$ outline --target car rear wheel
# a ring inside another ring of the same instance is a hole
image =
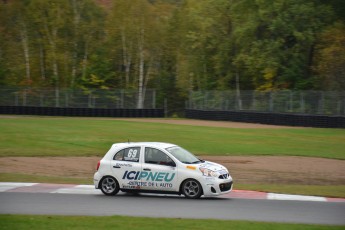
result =
[[[200,198],[200,197],[202,194],[202,188],[199,182],[193,179],[188,179],[183,183],[182,188],[182,192],[185,196],[186,198],[195,199]]]
[[[118,193],[119,191],[119,186],[117,180],[115,178],[108,176],[107,176],[102,179],[100,188],[102,192],[106,195],[114,195]]]

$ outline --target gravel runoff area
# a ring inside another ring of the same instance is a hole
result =
[[[286,128],[299,128],[297,127],[281,126],[275,125],[271,125],[252,123],[235,122],[227,121],[211,121],[207,120],[185,119],[172,119],[152,118],[120,118],[116,120],[143,122],[159,123],[170,124],[184,125],[201,126],[215,127],[232,128],[246,128],[250,129],[265,128],[277,129]]]
[[[311,185],[338,185],[345,184],[345,161],[319,158],[295,157],[263,156],[202,156],[203,159],[221,163],[229,169],[236,182],[242,184],[288,184]],[[65,177],[86,178],[90,178],[90,183],[92,183],[92,178],[95,171],[96,164],[101,159],[98,157],[0,157],[0,173],[15,173],[37,175]]]

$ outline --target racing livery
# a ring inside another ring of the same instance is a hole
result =
[[[228,193],[232,190],[233,183],[232,178],[227,169],[223,166],[213,162],[201,160],[186,150],[174,144],[155,142],[138,142],[134,143],[118,143],[113,145],[103,158],[97,165],[97,170],[94,176],[94,184],[96,189],[100,189],[106,195],[116,195],[120,190],[124,192],[138,192],[161,193],[183,194],[188,198],[198,198],[202,196],[215,196]]]

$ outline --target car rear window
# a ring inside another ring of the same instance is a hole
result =
[[[140,147],[131,147],[129,148],[123,149],[117,152],[114,156],[113,160],[122,161],[139,162],[140,154]]]

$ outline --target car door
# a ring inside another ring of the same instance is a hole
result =
[[[178,175],[178,171],[175,162],[163,151],[156,148],[149,147],[145,147],[144,152],[143,150],[144,156],[144,160],[142,164],[142,172],[140,178],[141,178],[142,188],[146,190],[173,191],[178,191],[179,184],[177,186]]]
[[[117,179],[119,183],[120,188],[127,189],[140,189],[140,178],[139,178],[141,170],[141,165],[140,161],[141,151],[142,150],[141,146],[135,146],[131,147],[128,147],[120,150],[115,154],[111,163],[111,168],[114,175]]]

